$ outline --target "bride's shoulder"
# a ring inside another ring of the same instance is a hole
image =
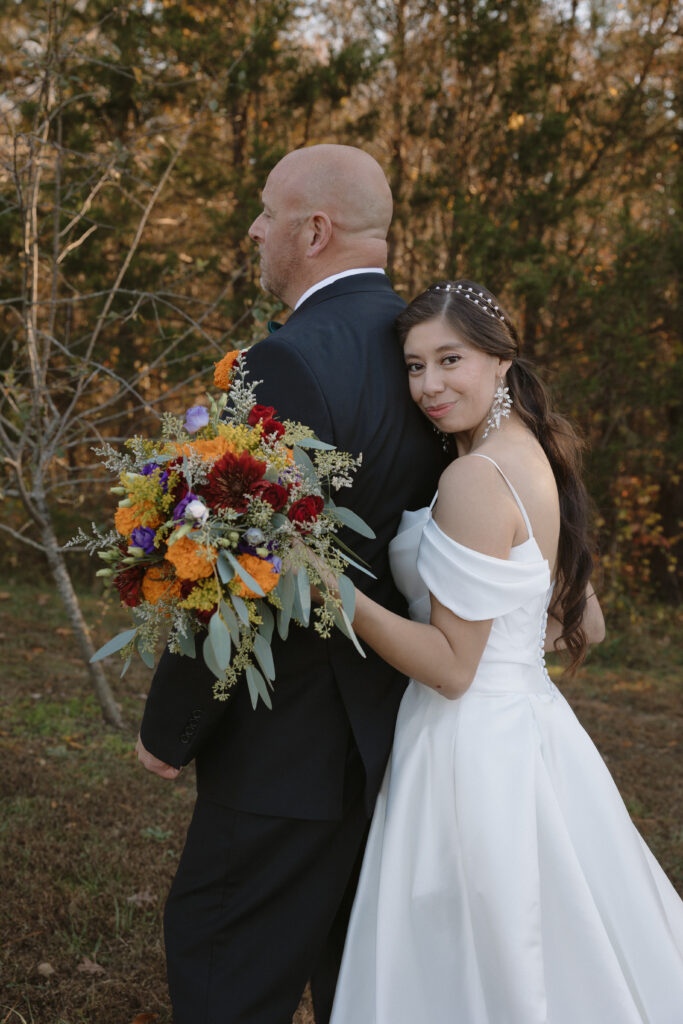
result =
[[[438,499],[432,515],[440,529],[453,539],[464,545],[494,556],[504,558],[508,556],[515,533],[517,513],[516,504],[508,498],[509,492],[496,467],[486,459],[473,456],[462,456],[451,462],[439,480]]]

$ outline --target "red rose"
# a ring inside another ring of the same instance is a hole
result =
[[[283,424],[274,418],[261,420],[261,424],[263,435],[267,437],[275,435],[279,438],[285,434],[285,428]]]
[[[287,489],[283,486],[277,483],[265,481],[260,481],[252,487],[252,493],[261,500],[270,504],[274,511],[280,511],[286,503],[288,495]]]
[[[314,522],[324,507],[324,502],[321,497],[311,495],[300,499],[292,504],[287,514],[289,519],[294,523],[301,532],[308,532],[307,528],[307,524]]]
[[[272,419],[276,414],[276,411],[274,407],[255,404],[250,411],[248,417],[248,425],[253,426],[260,421]]]

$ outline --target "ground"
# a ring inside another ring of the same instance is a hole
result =
[[[193,803],[193,776],[190,770],[171,785],[142,772],[134,760],[133,745],[150,671],[139,663],[120,681],[116,656],[106,666],[128,726],[121,734],[103,724],[61,607],[50,587],[32,587],[7,579],[0,587],[0,633],[4,663],[0,688],[0,861],[3,865],[3,898],[0,902],[0,1024],[169,1024],[171,1019],[165,986],[160,920],[164,898],[174,870]],[[574,679],[559,684],[604,756],[636,824],[678,889],[683,893],[683,761],[680,757],[682,710],[680,698],[681,656],[677,643],[683,621],[672,609],[659,608],[635,618],[631,626],[611,636]],[[84,594],[84,606],[99,644],[127,624],[125,615],[95,594]],[[313,1024],[306,996],[294,1024]]]

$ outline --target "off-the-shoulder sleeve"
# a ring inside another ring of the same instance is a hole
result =
[[[419,547],[417,563],[418,573],[430,592],[446,607],[463,619],[474,621],[492,619],[524,606],[529,601],[547,592],[550,585],[550,574],[547,561],[539,557],[530,562],[510,561],[487,555],[464,546],[448,537],[431,518],[424,527]]]

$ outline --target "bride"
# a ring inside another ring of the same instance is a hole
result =
[[[588,642],[603,638],[602,614],[591,587],[586,495],[579,473],[579,445],[569,424],[550,410],[542,384],[519,354],[520,340],[508,314],[490,292],[471,281],[437,283],[414,300],[397,320],[413,400],[441,432],[454,436],[459,456],[443,472],[432,508],[406,513],[390,551],[393,575],[409,602],[411,622],[356,594],[355,631],[388,662],[412,678],[400,708],[391,757],[375,811],[346,942],[331,1024],[673,1024],[683,1019],[683,904],[633,825],[602,759],[545,670],[543,650],[564,646],[573,668],[582,660]]]

